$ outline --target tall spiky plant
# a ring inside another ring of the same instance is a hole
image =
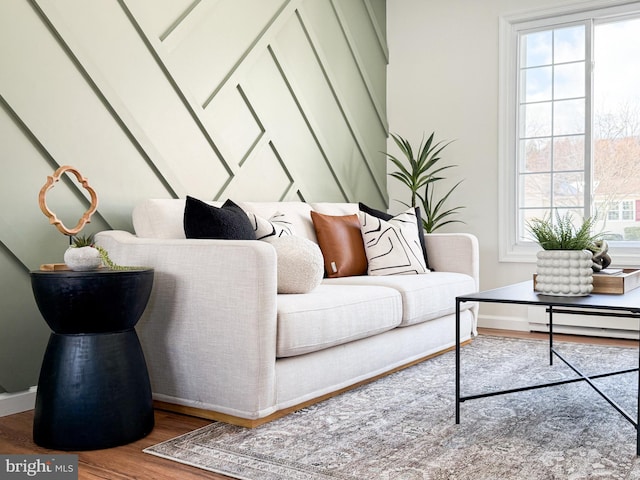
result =
[[[458,213],[464,206],[457,206],[441,212],[447,199],[451,194],[464,180],[460,180],[439,200],[434,200],[434,194],[435,186],[430,182],[425,185],[425,192],[424,197],[420,196],[422,201],[423,223],[425,232],[430,233],[443,226],[452,223],[465,223],[461,220],[457,219],[446,219],[450,216]]]
[[[391,134],[395,143],[404,156],[402,160],[389,153],[385,153],[388,158],[398,170],[389,174],[409,188],[411,195],[411,203],[399,202],[409,207],[417,207],[419,199],[422,205],[423,225],[427,234],[446,224],[457,222],[464,223],[459,220],[448,219],[443,221],[447,217],[457,213],[462,207],[455,207],[442,212],[444,204],[455,188],[457,188],[461,181],[455,185],[439,200],[434,199],[434,183],[445,178],[440,173],[457,165],[449,165],[439,166],[438,163],[441,159],[440,154],[451,142],[434,142],[435,131],[426,140],[422,140],[415,154],[413,148],[408,140],[396,134]],[[419,193],[424,187],[424,195]]]

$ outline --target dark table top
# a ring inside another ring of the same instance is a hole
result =
[[[31,271],[32,290],[38,307],[43,317],[53,332],[61,334],[82,334],[115,332],[133,328],[145,309],[152,290],[154,275],[154,269],[118,270],[101,269],[89,271]]]
[[[533,290],[533,281],[529,280],[511,285],[467,295],[458,296],[457,300],[464,302],[471,301],[493,303],[504,303],[558,307],[574,308],[620,310],[640,313],[640,287],[624,294],[604,294],[594,293],[584,296],[551,296],[542,294]]]
[[[155,269],[148,267],[133,267],[120,270],[114,270],[106,268],[102,268],[93,270],[82,271],[64,270],[34,270],[29,273],[32,275],[41,275],[45,276],[49,275],[53,276],[82,277],[102,275],[110,275],[130,273],[136,274],[153,271]]]

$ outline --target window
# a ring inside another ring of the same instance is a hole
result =
[[[600,204],[600,210],[606,212],[607,220],[612,221],[635,221],[636,218],[635,213],[635,201],[626,200],[621,202],[612,202],[607,205]],[[624,236],[618,238],[623,241]]]
[[[501,221],[501,260],[533,260],[532,252],[538,249],[527,230],[527,223],[531,218],[549,216],[570,211],[578,223],[583,217],[594,216],[612,244],[625,250],[625,254],[640,254],[636,231],[640,230],[640,219],[636,217],[636,205],[640,199],[640,58],[640,2],[611,8],[587,10],[547,16],[538,14],[536,20],[521,18],[504,20],[502,26],[501,151],[501,167],[503,190]]]

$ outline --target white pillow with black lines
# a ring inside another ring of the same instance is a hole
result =
[[[245,211],[251,223],[256,234],[256,239],[261,240],[270,237],[279,237],[291,235],[296,235],[291,221],[287,219],[286,215],[280,212],[276,212],[268,220],[257,216],[253,213]]]

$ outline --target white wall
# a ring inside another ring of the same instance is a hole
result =
[[[464,220],[466,225],[455,224],[444,229],[469,232],[479,236],[481,290],[530,279],[535,269],[534,263],[499,263],[498,258],[498,114],[499,58],[499,18],[528,11],[579,3],[562,0],[453,0],[440,1],[410,0],[394,0],[387,3],[387,19],[389,54],[388,81],[388,114],[390,130],[419,143],[423,133],[435,131],[437,139],[456,139],[446,150],[443,160],[461,166],[448,172],[452,177],[465,179],[452,200],[451,206],[466,205],[459,218]],[[526,309],[482,304],[480,325],[527,328],[524,323]],[[389,199],[408,199],[400,183],[392,179],[388,183]],[[391,209],[399,210],[400,204],[391,200]],[[389,152],[395,147],[388,141]]]

